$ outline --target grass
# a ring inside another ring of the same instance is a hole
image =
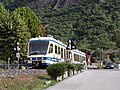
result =
[[[55,84],[56,83],[58,83],[56,81],[52,80],[51,79],[51,78],[47,75],[39,76],[41,75],[37,76],[39,75],[22,75],[24,76],[20,76],[11,78],[0,78],[0,90],[41,90],[45,89],[45,88]],[[47,85],[45,83],[46,81],[50,81],[51,80],[51,83]]]

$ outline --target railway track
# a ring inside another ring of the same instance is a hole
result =
[[[10,78],[21,75],[42,75],[47,74],[47,71],[44,69],[24,69],[26,70],[21,69],[17,70],[18,69],[11,69],[9,70],[1,70],[0,73],[0,78]]]

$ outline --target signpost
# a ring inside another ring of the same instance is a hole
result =
[[[8,70],[9,68],[9,64],[10,58],[8,58]]]
[[[90,51],[87,51],[86,54],[86,59],[87,65],[91,65],[91,55]]]
[[[19,70],[19,65],[20,53],[20,49],[19,42],[17,42],[16,46],[17,47],[13,49],[16,51],[16,56],[18,60],[17,63],[18,61],[18,68]]]

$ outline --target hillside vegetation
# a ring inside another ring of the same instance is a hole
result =
[[[76,41],[77,44],[80,49],[93,49],[91,50],[101,47],[105,49],[112,49],[119,48],[120,46],[120,38],[119,40],[120,32],[119,28],[120,26],[120,1],[118,0],[108,0],[103,2],[103,0],[75,0],[73,3],[72,0],[59,0],[59,4],[57,4],[57,1],[58,0],[53,0],[56,1],[57,6],[55,9],[55,4],[47,4],[42,4],[43,6],[44,7],[37,7],[40,2],[37,4],[35,4],[35,1],[25,5],[33,9],[38,15],[40,19],[43,24],[49,23],[49,25],[45,30],[47,34],[51,34],[58,39],[63,40],[61,41],[67,42],[68,39],[72,39]],[[45,0],[48,1],[54,2],[50,0]]]
[[[83,50],[83,51],[88,49],[91,50],[95,50],[99,48],[103,48],[105,50],[111,49],[116,49],[120,48],[120,29],[119,31],[120,25],[120,0],[0,0],[6,7],[8,9],[11,11],[12,11],[18,7],[23,7],[21,6],[29,7],[36,12],[36,13],[44,27],[47,24],[49,24],[49,26],[45,28],[45,32],[52,35],[56,38],[66,43],[67,45],[67,40],[69,39],[73,39],[76,43],[77,44],[77,48]]]
[[[5,9],[4,4],[3,6],[0,2],[0,18],[1,16],[0,21],[0,61],[2,62],[1,60],[7,61],[9,57],[11,62],[11,63],[15,61],[16,60],[16,56],[15,56],[20,50],[20,61],[25,59],[26,57],[27,59],[28,43],[28,42],[30,38],[42,36],[42,32],[41,31],[42,27],[39,19],[33,11],[29,8],[22,7],[20,8],[15,9],[13,12],[9,12],[9,11]],[[18,48],[19,46],[20,48],[20,49]]]

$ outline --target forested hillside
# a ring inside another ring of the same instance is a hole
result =
[[[8,9],[12,12],[15,8],[25,6],[25,7],[29,7],[34,10],[37,14],[39,18],[43,25],[49,24],[49,25],[46,29],[45,27],[45,32],[52,35],[56,38],[66,43],[68,39],[72,39],[76,42],[78,49],[85,50],[89,49],[90,50],[95,50],[101,47],[102,48],[105,50],[108,49],[115,49],[120,48],[120,0],[0,0],[6,7]]]

